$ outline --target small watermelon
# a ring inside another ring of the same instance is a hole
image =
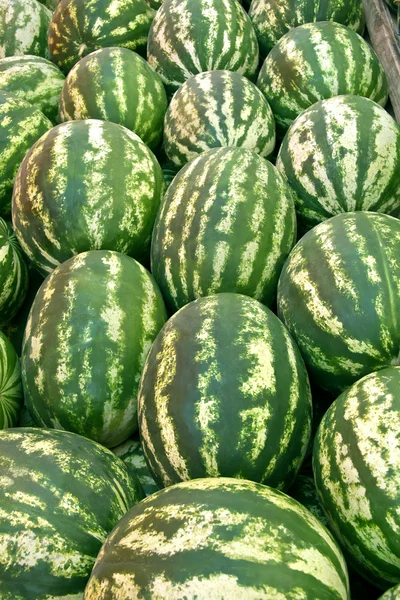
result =
[[[26,54],[46,57],[48,53],[47,44],[47,34],[52,15],[51,11],[42,4],[36,0],[0,0],[0,59],[5,57]]]
[[[12,230],[3,219],[0,218],[0,327],[3,328],[16,315],[24,301],[28,288],[28,269],[20,247]]]
[[[24,401],[21,380],[21,369],[18,357],[10,341],[6,337],[0,330],[0,430],[7,428],[14,427],[22,411]],[[0,503],[0,515],[3,508],[3,499]],[[1,541],[1,532],[0,534],[0,543]],[[0,567],[1,565],[1,556],[0,558]]]

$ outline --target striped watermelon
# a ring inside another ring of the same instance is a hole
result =
[[[102,547],[84,594],[84,600],[101,600],[137,598],[153,598],[159,600],[195,599],[200,600],[275,600],[298,599],[349,600],[347,570],[341,551],[330,534],[309,511],[283,493],[252,482],[219,478],[197,480],[176,485],[153,495],[132,508],[119,523]]]
[[[21,380],[21,371],[19,359],[10,341],[6,337],[0,330],[0,430],[15,426],[23,406],[23,396]],[[3,498],[0,503],[0,523],[1,521],[1,510],[3,507]],[[1,541],[1,532],[0,535],[0,548],[2,548]],[[0,592],[2,591],[1,580],[0,581]],[[1,566],[1,553],[0,554],[0,568]],[[1,488],[1,478],[0,476],[0,490]]]
[[[42,273],[49,273],[62,262],[80,252],[93,249],[109,249],[128,254],[140,260],[148,259],[153,226],[162,196],[164,187],[162,170],[153,154],[137,136],[120,125],[98,120],[87,120],[70,122],[59,125],[40,138],[27,155],[21,165],[15,182],[12,206],[13,222],[17,237],[24,251]]]
[[[14,182],[19,167],[26,153],[41,136],[52,127],[51,123],[40,110],[15,95],[0,90],[0,215],[9,219],[11,211],[11,200]]]
[[[53,123],[57,122],[58,109],[59,99],[65,78],[61,71],[51,62],[43,58],[30,55],[8,57],[0,60],[0,88],[6,92],[10,92],[25,100],[43,112]]]
[[[400,127],[387,111],[379,105],[364,97],[347,95],[320,101],[302,113],[291,126],[281,145],[276,165],[278,169],[286,178],[296,193],[296,210],[301,230],[307,230],[324,220],[342,212],[362,210],[389,213],[400,209]]]
[[[164,298],[171,310],[176,310],[194,299],[220,292],[236,292],[251,296],[271,307],[275,301],[277,284],[281,269],[294,243],[296,234],[296,222],[292,191],[274,167],[255,153],[245,149],[229,147],[209,150],[184,167],[176,176],[165,195],[153,232],[151,255],[152,272],[160,287]]]
[[[275,146],[275,121],[268,103],[258,88],[247,79],[238,73],[222,70],[201,73],[187,80],[175,94],[168,108],[165,120],[164,145],[168,157],[180,167],[208,149],[222,146],[242,146],[267,158],[273,151]]]
[[[257,84],[265,95],[275,115],[278,133],[282,136],[300,113],[319,100],[339,95],[352,94],[367,97],[384,106],[388,96],[386,77],[378,58],[371,46],[354,31],[338,23],[326,21],[302,25],[293,29],[280,40],[266,58],[259,75]]]
[[[181,481],[205,477],[232,477],[250,479],[282,489],[289,488],[305,455],[311,432],[311,397],[307,374],[299,352],[284,326],[271,311],[253,299],[237,294],[220,294],[200,299],[183,308],[170,319],[161,331],[149,352],[143,372],[138,396],[139,428],[145,456],[157,484],[162,488]]]
[[[3,600],[78,600],[82,595],[96,557],[105,538],[127,510],[143,497],[140,485],[128,472],[122,461],[100,445],[71,433],[37,429],[21,428],[0,432],[0,495],[1,499],[0,518],[0,570],[1,574],[0,591]]]
[[[115,447],[129,437],[137,428],[137,393],[140,377],[147,354],[153,341],[166,320],[166,313],[161,295],[150,274],[139,263],[125,255],[109,251],[92,251],[78,255],[63,263],[45,280],[34,301],[26,328],[21,360],[25,401],[37,425],[69,430],[95,440],[108,447]]]
[[[115,47],[101,49],[84,58],[75,65],[68,75],[61,94],[59,114],[61,122],[82,119],[100,119],[120,124],[133,131],[151,148],[157,148],[162,140],[164,115],[167,109],[167,99],[164,87],[160,79],[143,58],[128,49]]]
[[[0,59],[9,56],[28,54],[46,57],[48,53],[47,46],[47,33],[52,15],[50,10],[36,0],[0,0]]]
[[[236,71],[250,78],[254,78],[258,65],[259,55],[256,35],[248,16],[236,0],[167,0],[157,12],[150,30],[147,49],[148,62],[157,72],[166,86],[167,91],[170,95],[192,76],[203,71],[224,70]]]
[[[360,572],[384,589],[400,580],[400,538],[398,534],[400,526],[399,506],[400,494],[400,367],[391,367],[370,374],[360,380],[339,396],[324,416],[316,437],[313,456],[313,467],[317,491],[330,526],[351,557]]]
[[[252,0],[249,12],[250,18],[256,31],[262,58],[265,58],[278,41],[291,29],[304,24],[319,21],[334,21],[347,26],[362,35],[365,27],[365,20],[362,0],[322,0],[309,0],[300,2],[296,0]]]
[[[400,600],[400,584],[399,584],[395,586],[386,591],[382,596],[380,596],[379,600]]]
[[[139,480],[146,496],[148,496],[154,493],[159,489],[155,482],[147,465],[145,459],[141,443],[139,439],[129,439],[124,442],[115,448],[112,449],[112,452],[122,459],[129,471],[134,473]]]
[[[16,314],[24,301],[28,288],[28,269],[18,243],[13,232],[4,220],[0,218],[0,327],[3,328]]]
[[[52,18],[48,34],[48,42],[50,58],[63,71],[67,73],[81,58],[101,48],[120,46],[136,51],[144,52],[146,45],[150,26],[155,12],[146,4],[145,0],[85,0],[60,0]]]
[[[297,343],[311,375],[320,387],[337,394],[365,375],[388,366],[400,364],[400,220],[383,214],[361,211],[339,215],[320,224],[306,234],[294,248],[281,274],[278,289],[278,314],[290,331]]]

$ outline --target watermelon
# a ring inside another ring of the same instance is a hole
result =
[[[148,355],[141,379],[138,398],[139,428],[145,456],[157,485],[162,488],[181,481],[204,477],[232,477],[250,479],[284,490],[290,486],[304,458],[311,432],[311,397],[307,374],[299,352],[284,326],[271,311],[256,301],[243,295],[226,293],[202,298],[187,305],[170,318],[157,337]]]
[[[302,25],[291,30],[279,40],[267,57],[260,72],[257,83],[270,104],[276,120],[278,134],[282,137],[288,128],[300,113],[319,100],[347,94],[364,96],[384,106],[389,96],[385,74],[377,56],[371,46],[354,31],[338,23],[326,21]]]
[[[128,49],[115,47],[101,49],[84,58],[75,65],[67,76],[60,99],[59,117],[61,122],[84,119],[100,119],[120,124],[133,131],[152,149],[158,147],[162,140],[164,115],[167,109],[167,99],[164,87],[160,79],[143,58]]]
[[[380,596],[379,600],[400,600],[400,584],[399,584],[395,586],[386,591],[382,596]]]
[[[8,57],[0,60],[0,88],[6,92],[10,92],[31,104],[44,113],[53,123],[57,122],[59,99],[65,78],[62,72],[52,63],[44,58],[31,55]]]
[[[9,218],[11,210],[11,200],[14,182],[18,169],[25,155],[34,143],[47,131],[52,128],[52,124],[42,112],[24,100],[12,94],[0,90],[0,216]]]
[[[18,172],[14,188],[12,207],[13,222],[17,237],[24,251],[40,271],[44,274],[50,273],[59,264],[75,254],[92,249],[108,249],[128,254],[140,260],[146,260],[149,254],[152,230],[164,189],[163,173],[153,154],[137,136],[122,126],[98,120],[67,122],[56,127],[40,138],[24,159]]]
[[[338,215],[320,224],[307,233],[296,245],[282,271],[278,287],[278,316],[282,319],[297,343],[313,380],[321,387],[337,395],[366,374],[393,365],[400,364],[400,220],[390,216],[377,213],[360,211]]]
[[[297,599],[349,600],[347,569],[341,551],[326,528],[308,511],[298,503],[281,492],[249,481],[240,481],[227,478],[203,479],[182,483],[158,492],[135,506],[124,516],[102,547],[85,591],[84,600],[103,600],[137,598],[164,600],[192,599],[201,600],[241,599],[246,600]]]
[[[398,509],[400,494],[400,367],[390,367],[375,373],[371,373],[355,383],[338,397],[324,416],[318,431],[314,445],[313,464],[316,487],[327,519],[337,538],[349,553],[359,572],[384,589],[400,580],[400,539],[398,533],[400,522]]]
[[[47,46],[47,34],[52,14],[50,10],[36,0],[0,0],[0,59],[9,56],[28,54],[45,57],[48,53]]]
[[[273,151],[275,146],[275,121],[268,103],[258,88],[246,78],[235,72],[221,70],[201,73],[191,78],[182,85],[174,95],[168,109],[165,120],[164,143],[166,154],[177,166],[182,166],[210,148],[228,146],[242,146],[267,158]]]
[[[262,58],[265,58],[282,37],[291,29],[304,24],[319,21],[334,21],[347,26],[362,35],[365,27],[365,19],[362,0],[322,0],[309,0],[305,2],[298,2],[298,0],[252,0],[249,12],[250,17],[256,32]]]
[[[243,148],[228,147],[209,150],[184,167],[175,177],[163,200],[153,232],[151,252],[151,262],[152,272],[161,289],[164,298],[171,311],[176,310],[194,299],[220,292],[235,292],[251,296],[268,306],[272,306],[275,300],[278,279],[284,263],[295,241],[296,231],[296,220],[292,191],[273,165],[255,153]]]
[[[104,540],[119,520],[143,495],[139,482],[130,475],[122,461],[109,451],[92,441],[68,432],[25,428],[0,431],[0,536],[0,593],[3,600],[47,600],[54,599],[73,600],[81,598],[96,557]]]
[[[50,58],[60,69],[66,73],[83,57],[101,48],[119,46],[144,53],[146,45],[150,26],[154,16],[154,12],[144,0],[88,0],[60,0],[51,20],[48,35],[48,43]]]
[[[15,426],[23,406],[23,396],[21,380],[21,371],[19,359],[10,341],[6,337],[0,330],[0,430]],[[1,499],[0,504],[0,523],[1,521],[1,510],[3,507],[3,502]],[[0,532],[0,548],[1,546],[1,534]],[[2,589],[0,580],[0,593]],[[0,557],[0,567],[1,565],[1,555]]]
[[[373,101],[360,96],[344,95],[320,101],[302,113],[290,127],[280,148],[276,165],[296,193],[296,210],[301,231],[306,231],[326,219],[340,213],[361,210],[390,213],[400,209],[400,127],[387,111]]]
[[[3,328],[16,314],[24,301],[28,288],[28,269],[20,247],[12,230],[3,219],[0,218],[0,327]]]
[[[127,440],[115,448],[112,449],[112,452],[121,458],[130,472],[133,472],[139,480],[146,496],[148,496],[154,493],[159,489],[154,480],[146,463],[142,447],[140,440],[131,438]]]
[[[159,75],[166,86],[167,92],[171,95],[190,77],[203,71],[222,70],[236,71],[251,79],[255,76],[259,59],[257,39],[249,17],[236,0],[167,0],[158,10],[150,29],[147,50],[148,62]]]
[[[110,251],[90,251],[76,256],[63,263],[46,279],[37,294],[31,310],[26,328],[21,359],[25,401],[34,420],[38,425],[72,431],[112,448],[126,440],[137,428],[137,392],[142,369],[151,344],[166,320],[166,312],[160,292],[150,274],[135,260],[125,255]]]

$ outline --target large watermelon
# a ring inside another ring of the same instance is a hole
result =
[[[166,113],[164,136],[164,147],[169,158],[180,167],[193,159],[202,152],[214,147],[227,146],[242,146],[267,158],[273,151],[275,146],[275,122],[271,109],[261,91],[246,78],[238,73],[222,70],[201,73],[187,80],[174,95]]]
[[[196,298],[220,292],[236,292],[251,296],[271,307],[275,301],[277,284],[281,269],[295,241],[296,225],[294,202],[291,189],[273,166],[258,155],[246,149],[229,147],[209,150],[187,165],[176,175],[165,196],[154,228],[151,251],[152,271],[171,310],[176,310]]]
[[[276,118],[278,134],[283,135],[294,120],[301,112],[319,100],[339,95],[352,94],[367,97],[384,106],[388,96],[385,73],[372,47],[354,31],[338,23],[326,21],[302,25],[293,29],[280,39],[267,57],[260,72],[257,84],[266,96]]]
[[[147,54],[149,63],[157,72],[165,84],[167,91],[171,94],[191,76],[204,71],[219,70],[224,69],[237,72],[251,78],[255,76],[259,58],[257,39],[249,17],[236,0],[170,0],[164,2],[156,14],[149,33]]]
[[[349,600],[347,569],[341,551],[326,528],[308,511],[297,502],[280,492],[253,482],[219,478],[197,480],[176,485],[153,495],[132,508],[119,523],[102,547],[84,594],[84,600],[103,600],[137,598],[164,600],[194,599],[199,600],[287,600],[292,599]]]
[[[144,496],[140,485],[128,472],[123,462],[109,451],[92,441],[71,433],[38,429],[21,428],[0,432],[0,574],[0,595],[3,600],[77,600],[81,597],[96,557],[105,538],[127,510]]]
[[[320,101],[302,113],[291,126],[281,145],[276,165],[278,169],[286,178],[296,193],[296,209],[301,230],[307,230],[324,220],[342,212],[362,210],[390,213],[400,209],[400,127],[384,108],[366,98],[358,96],[346,95]]]
[[[0,0],[0,59],[9,56],[28,54],[40,56],[47,56],[47,33],[52,15],[51,11],[36,0]]]
[[[320,387],[337,394],[368,373],[392,365],[400,364],[400,220],[387,215],[363,211],[338,215],[320,224],[306,234],[295,247],[282,271],[278,288],[278,314],[296,340],[311,375]]]
[[[189,479],[224,476],[250,479],[284,490],[291,484],[305,455],[311,432],[311,397],[307,374],[299,352],[283,325],[271,311],[253,299],[237,294],[221,294],[199,299],[183,308],[170,319],[156,338],[145,363],[138,396],[139,426],[144,453],[156,482],[161,487]]]
[[[16,314],[24,301],[28,288],[28,269],[20,247],[13,232],[6,222],[0,218],[0,327],[3,328]]]
[[[249,12],[250,18],[256,31],[262,58],[265,58],[278,41],[292,28],[308,23],[318,21],[334,21],[347,26],[362,35],[365,25],[365,20],[362,0],[308,0],[299,2],[299,0],[252,0]]]
[[[147,354],[153,341],[166,320],[166,312],[160,292],[150,274],[135,260],[122,254],[108,251],[92,251],[80,254],[65,262],[46,279],[35,298],[26,328],[22,356],[22,370],[25,398],[28,408],[37,424],[76,432],[110,447],[118,446],[137,429],[137,393],[141,374]]]
[[[144,52],[146,46],[149,29],[155,12],[146,4],[145,0],[90,0],[60,0],[51,21],[48,36],[48,42],[50,57],[66,74],[80,59],[98,49],[108,47],[122,46],[132,50]]]
[[[334,533],[349,553],[358,570],[373,582],[384,588],[394,584],[400,580],[400,517],[398,509],[400,498],[400,367],[391,367],[365,376],[343,393],[332,405],[321,422],[314,445],[313,466],[317,490],[327,519]]]
[[[128,254],[140,260],[148,261],[152,231],[164,188],[163,173],[153,154],[136,135],[120,125],[98,120],[87,120],[70,122],[59,125],[40,138],[27,155],[21,165],[15,182],[12,205],[13,224],[18,239],[25,252],[42,273],[49,273],[59,264],[75,254],[92,249],[108,249]]]
[[[23,406],[23,396],[21,378],[21,371],[19,359],[10,341],[6,337],[0,330],[0,430],[15,426]],[[0,494],[0,522],[1,520],[2,501]],[[0,579],[0,594],[2,590]],[[0,533],[0,548],[1,546],[1,535]],[[1,565],[1,552],[0,554],[0,567]]]
[[[100,119],[120,124],[133,131],[151,148],[159,147],[162,139],[164,115],[167,109],[167,99],[164,87],[160,79],[143,58],[128,49],[115,47],[101,49],[84,58],[75,65],[68,75],[61,94],[59,115],[61,122],[82,119]]]

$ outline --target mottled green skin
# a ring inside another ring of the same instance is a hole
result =
[[[279,40],[291,29],[304,24],[319,21],[334,21],[342,24],[354,30],[362,36],[365,26],[365,19],[362,0],[252,0],[249,12],[250,17],[256,32],[260,49],[260,55],[264,59]]]
[[[306,231],[323,221],[342,212],[365,210],[390,214],[400,209],[400,127],[387,111],[374,102],[361,96],[345,95],[320,101],[302,113],[290,127],[279,150],[276,166],[295,192],[296,210],[301,231]]]
[[[59,100],[65,77],[61,71],[52,63],[44,58],[31,55],[26,55],[22,56],[8,57],[0,60],[0,88],[5,91],[11,93],[28,102],[44,113],[53,123],[57,122]]]
[[[377,56],[371,46],[354,31],[338,23],[327,21],[302,25],[293,29],[280,39],[266,58],[259,75],[257,83],[269,102],[276,120],[278,136],[282,136],[299,114],[317,101],[339,95],[352,94],[366,97],[384,106],[388,96],[386,76]]]
[[[24,301],[28,288],[29,277],[28,276],[28,269],[20,247],[13,232],[4,220],[0,218],[0,328],[3,328],[16,314]]]
[[[211,148],[229,146],[237,146],[249,149],[264,157],[268,157],[273,152],[275,145],[275,120],[267,101],[259,89],[246,78],[238,73],[223,70],[200,73],[186,81],[173,96],[165,117],[164,145],[167,156],[178,166],[182,166],[203,152]]]
[[[340,550],[329,533],[310,512],[285,494],[253,482],[221,478],[217,479],[201,479],[176,485],[151,496],[129,511],[103,545],[85,592],[84,600],[113,600],[117,598],[156,598],[160,600],[196,599],[201,600],[294,600],[299,598],[319,600],[349,600],[347,569]]]
[[[0,59],[9,56],[21,55],[26,54],[46,57],[48,55],[47,44],[47,34],[52,14],[50,10],[36,0],[0,0]]]
[[[123,125],[135,133],[152,149],[158,148],[162,140],[164,118],[167,108],[167,96],[161,80],[144,59],[137,54],[125,48],[105,48],[97,51],[79,61],[68,74],[61,94],[59,110],[59,118],[61,122],[84,119],[99,119]]]
[[[23,406],[23,396],[21,380],[21,369],[19,359],[12,345],[0,330],[0,430],[15,426]],[[3,501],[2,499],[0,510],[0,523],[1,521],[1,510],[3,507]],[[1,476],[0,474],[0,490],[1,488]],[[0,549],[1,547],[1,535],[0,533]],[[1,579],[0,581],[0,594],[1,592]],[[0,567],[1,565],[1,556],[0,558]]]
[[[150,274],[139,263],[123,254],[107,251],[91,251],[76,256],[62,264],[45,280],[34,301],[26,328],[21,360],[25,401],[37,425],[69,430],[95,440],[107,447],[115,447],[129,437],[137,428],[137,391],[145,359],[153,341],[166,320],[166,312],[160,292]]]
[[[130,439],[113,449],[112,452],[121,458],[127,467],[129,471],[134,473],[139,480],[146,496],[148,496],[159,490],[159,488],[155,482],[147,465],[145,459],[141,443],[139,439]]]
[[[388,590],[381,596],[380,596],[378,600],[400,600],[400,584],[393,587]]]
[[[0,90],[0,216],[9,218],[11,210],[11,200],[14,182],[19,167],[24,157],[33,144],[46,132],[53,127],[51,123],[40,110],[14,95]]]
[[[338,539],[350,555],[358,570],[373,582],[384,589],[398,582],[400,577],[400,541],[397,533],[400,525],[398,510],[400,493],[400,367],[390,367],[364,377],[339,396],[327,412],[322,421],[315,440],[313,456],[314,477],[319,497],[329,524]]]
[[[339,215],[320,224],[306,234],[296,245],[282,271],[278,287],[278,315],[286,325],[299,347],[310,374],[319,386],[336,395],[368,373],[399,363],[400,333],[400,220],[387,215],[361,211]]]
[[[28,257],[43,274],[49,273],[62,262],[81,252],[94,249],[104,249],[113,250],[127,254],[141,261],[148,259],[153,226],[164,189],[163,173],[153,154],[136,135],[120,125],[98,120],[86,120],[65,123],[53,128],[34,145],[21,164],[15,183],[12,204],[12,214],[14,227],[18,240]]]
[[[158,487],[165,487],[181,481],[203,477],[232,477],[249,479],[281,489],[288,488],[297,474],[305,455],[311,433],[311,397],[307,374],[299,352],[283,325],[271,311],[253,299],[237,294],[219,294],[198,300],[183,308],[170,319],[156,339],[148,355],[143,372],[138,395],[139,427],[144,453]]]
[[[281,269],[295,242],[296,232],[296,222],[293,196],[290,188],[272,164],[245,148],[228,147],[209,150],[187,165],[177,174],[164,197],[155,225],[152,238],[151,255],[152,272],[160,287],[167,305],[174,311],[197,298],[221,292],[234,292],[251,296],[270,307],[275,301],[277,284]]]
[[[0,491],[1,497],[0,520],[0,567],[1,571],[0,592],[2,600],[23,600],[80,599],[102,543],[115,525],[132,506],[143,498],[143,492],[138,481],[127,470],[123,462],[106,449],[91,441],[71,433],[29,428],[0,431]]]
[[[48,43],[50,58],[60,69],[66,73],[83,57],[101,48],[110,47],[124,47],[141,53],[145,51],[150,26],[155,12],[142,0],[90,0],[60,0],[51,21],[48,36]]]
[[[259,57],[257,39],[249,17],[236,0],[168,0],[157,12],[150,30],[147,49],[148,62],[160,76],[166,87],[167,92],[171,95],[190,77],[204,71],[217,70],[225,70],[236,71],[249,78],[254,78],[257,69]]]

